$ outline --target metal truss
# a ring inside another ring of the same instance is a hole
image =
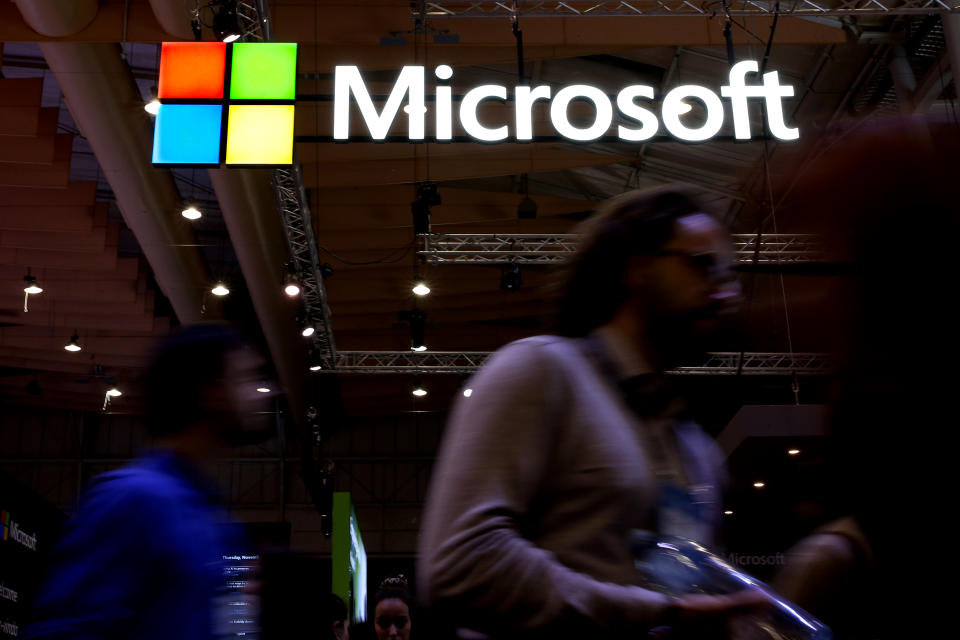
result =
[[[329,310],[312,223],[312,218],[298,160],[295,153],[291,166],[274,169],[271,173],[271,179],[290,254],[299,278],[306,320],[316,328],[311,338],[315,354],[324,368],[333,368],[335,364],[335,347]],[[273,39],[272,26],[265,0],[257,0],[253,2],[239,2],[237,12],[242,29],[244,41],[269,41]]]
[[[462,374],[471,373],[480,368],[492,352],[339,351],[336,356],[336,373],[367,374]],[[834,365],[828,354],[806,353],[766,353],[713,352],[708,354],[702,365],[681,367],[668,372],[677,375],[807,375],[832,373]]]
[[[532,0],[516,2],[501,0],[473,0],[457,2],[424,2],[424,11],[428,17],[456,17],[485,18],[523,16],[528,17],[649,16],[711,16],[725,13],[720,0],[634,0],[624,1],[570,0]],[[788,0],[781,2],[758,0],[730,0],[726,11],[732,16],[782,15],[803,17],[826,16],[896,15],[921,15],[945,12],[960,13],[960,0]],[[415,17],[422,16],[418,7],[412,12]]]
[[[551,264],[563,262],[575,251],[579,236],[574,234],[427,234],[420,236],[421,247],[417,253],[429,264]],[[756,234],[732,234],[737,262],[749,264],[778,264],[814,262],[822,258],[822,250],[814,236],[807,234],[772,234],[762,235],[758,246]]]
[[[294,163],[288,168],[273,169],[272,178],[277,206],[281,216],[289,251],[299,277],[301,296],[307,321],[316,328],[311,338],[315,349],[315,356],[319,358],[324,368],[334,368],[336,352],[329,309],[326,296],[308,201],[303,184],[300,165],[295,156]]]

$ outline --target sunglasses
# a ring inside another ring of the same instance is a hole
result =
[[[396,627],[398,630],[404,628],[408,622],[408,618],[404,616],[388,617],[390,616],[383,616],[376,618],[376,624],[383,629],[388,629],[391,625]]]
[[[730,265],[728,259],[719,253],[713,252],[709,252],[693,253],[681,250],[661,249],[651,254],[657,256],[673,256],[683,258],[696,270],[708,278],[722,277],[729,278]]]

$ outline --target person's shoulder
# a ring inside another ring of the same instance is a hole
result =
[[[491,363],[495,361],[511,363],[526,362],[534,363],[555,360],[562,360],[568,358],[572,349],[576,349],[577,339],[554,335],[538,335],[511,342],[497,350],[491,357]]]
[[[169,502],[177,493],[177,483],[175,479],[150,464],[146,464],[140,459],[127,466],[106,473],[96,478],[87,493],[84,505],[90,508],[105,509],[121,508],[135,510],[147,510],[160,508]]]

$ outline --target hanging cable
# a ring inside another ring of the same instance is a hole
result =
[[[517,10],[516,3],[514,3],[512,18],[512,31],[516,41],[518,76],[519,84],[523,85],[525,81],[523,46],[523,33],[519,26],[519,11]]]
[[[735,60],[732,36],[732,28],[733,20],[730,14],[728,5],[726,0],[721,0],[722,7],[725,18],[723,33],[726,45],[726,49],[729,66],[732,68],[735,64]]]

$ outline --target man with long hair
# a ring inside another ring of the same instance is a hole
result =
[[[709,545],[720,513],[722,458],[711,439],[696,426],[678,418],[679,402],[663,374],[702,347],[739,295],[738,283],[731,277],[732,248],[723,228],[684,186],[673,186],[631,193],[612,200],[580,227],[580,246],[567,267],[559,314],[559,335],[539,336],[514,342],[499,350],[471,382],[472,396],[459,399],[447,427],[430,490],[420,542],[419,592],[426,605],[460,627],[502,637],[613,632],[640,633],[655,627],[722,623],[726,614],[757,601],[746,595],[669,597],[639,586],[629,541],[634,530],[679,535]]]

